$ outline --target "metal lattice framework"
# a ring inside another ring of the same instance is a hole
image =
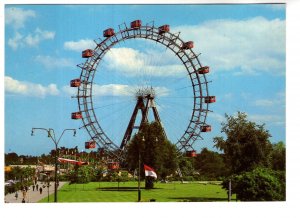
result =
[[[166,32],[162,34],[159,30],[159,28],[154,26],[154,21],[138,28],[128,28],[125,22],[119,26],[119,30],[111,36],[104,39],[98,38],[100,39],[95,40],[96,46],[93,51],[93,55],[83,63],[77,66],[81,68],[81,74],[80,76],[81,84],[78,88],[77,95],[79,110],[82,114],[83,127],[87,130],[92,140],[96,141],[99,147],[103,147],[118,159],[122,159],[122,149],[109,138],[102,128],[97,119],[93,106],[93,82],[96,72],[97,67],[106,54],[112,47],[121,42],[126,40],[140,38],[153,41],[159,43],[174,52],[174,53],[181,61],[185,67],[190,79],[193,91],[193,98],[194,98],[192,111],[188,126],[176,144],[179,151],[184,150],[189,150],[193,149],[192,144],[198,139],[203,139],[200,135],[202,126],[206,126],[206,118],[209,111],[208,107],[209,104],[204,101],[205,97],[209,96],[208,86],[208,82],[205,75],[197,73],[197,72],[202,66],[198,58],[199,54],[197,54],[191,49],[183,49],[184,42],[180,37],[180,32],[176,33]]]

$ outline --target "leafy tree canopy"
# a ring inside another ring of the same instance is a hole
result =
[[[228,174],[228,169],[226,165],[225,164],[224,159],[222,155],[216,152],[208,150],[207,148],[203,148],[200,154],[198,154],[195,160],[195,168],[200,174],[201,178],[214,179],[214,180],[218,178],[218,177],[225,176]]]
[[[138,160],[140,154],[141,166],[145,164],[150,166],[154,168],[159,177],[165,179],[169,175],[175,172],[178,167],[177,158],[177,150],[175,146],[169,141],[165,137],[161,126],[158,122],[144,123],[141,129],[132,139],[129,144],[127,148],[127,162],[130,169],[138,169]]]
[[[286,167],[286,150],[285,145],[281,140],[280,142],[273,144],[272,157],[272,169],[281,171],[285,171]]]
[[[244,171],[248,171],[258,166],[269,166],[271,159],[272,145],[269,140],[270,135],[268,131],[264,128],[264,125],[258,125],[255,123],[247,120],[247,114],[240,112],[238,112],[237,116],[230,116],[226,114],[225,115],[227,121],[222,123],[222,127],[221,132],[226,135],[226,139],[223,137],[215,137],[214,140],[215,144],[214,146],[224,153],[226,163],[230,168],[232,173],[239,173]]]
[[[237,193],[237,199],[243,201],[285,201],[285,175],[281,172],[274,171],[268,168],[257,167],[253,170],[249,172],[244,172],[240,174],[231,177],[232,189],[232,193]],[[223,188],[228,190],[228,186],[229,178],[223,182]]]

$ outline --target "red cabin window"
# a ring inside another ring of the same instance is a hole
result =
[[[205,103],[212,103],[216,102],[216,97],[214,96],[208,96],[206,97],[205,98]]]
[[[110,28],[103,31],[103,36],[106,37],[110,37],[114,35],[115,33],[114,34],[114,29]]]
[[[169,25],[162,25],[164,26],[160,26],[159,29],[159,34],[162,34],[170,31]]]
[[[108,165],[108,169],[112,170],[119,169],[119,163],[117,162],[109,162]]]
[[[83,51],[82,52],[82,58],[88,58],[93,56],[93,50],[92,49],[88,49]]]
[[[94,141],[88,141],[90,142],[85,142],[85,148],[87,149],[91,149],[96,148],[96,142]]]
[[[210,132],[211,130],[211,126],[210,125],[206,125],[201,127],[201,132]]]
[[[142,20],[136,20],[132,22],[131,23],[131,28],[140,28],[142,24],[141,21]]]
[[[196,157],[197,155],[195,150],[191,150],[193,151],[187,151],[186,154],[187,157]]]
[[[75,79],[70,81],[70,86],[73,87],[79,87],[81,84],[81,80],[79,79]]]
[[[194,45],[193,41],[187,41],[189,42],[185,42],[182,46],[182,49],[190,49],[194,47]]]
[[[82,115],[81,112],[74,112],[73,114],[72,112],[71,118],[74,119],[82,119]]]
[[[204,74],[209,73],[209,66],[205,66],[200,68],[199,67],[198,73],[200,74]]]

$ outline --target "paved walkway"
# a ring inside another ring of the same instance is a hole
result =
[[[27,203],[35,203],[44,198],[48,196],[48,189],[47,187],[43,188],[42,192],[40,195],[40,191],[35,188],[34,191],[32,186],[29,188],[31,189],[26,192],[25,201]],[[23,195],[22,191],[20,189],[18,192],[18,198],[15,197],[15,193],[13,193],[5,195],[5,203],[22,203]],[[49,195],[53,194],[54,192],[54,182],[51,182],[50,184],[49,191]],[[67,182],[60,182],[58,188],[59,189]],[[41,182],[38,182],[39,188],[44,186],[43,185]]]

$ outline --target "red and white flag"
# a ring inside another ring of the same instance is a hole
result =
[[[145,176],[155,177],[153,178],[157,179],[157,175],[154,170],[154,169],[144,164]]]

